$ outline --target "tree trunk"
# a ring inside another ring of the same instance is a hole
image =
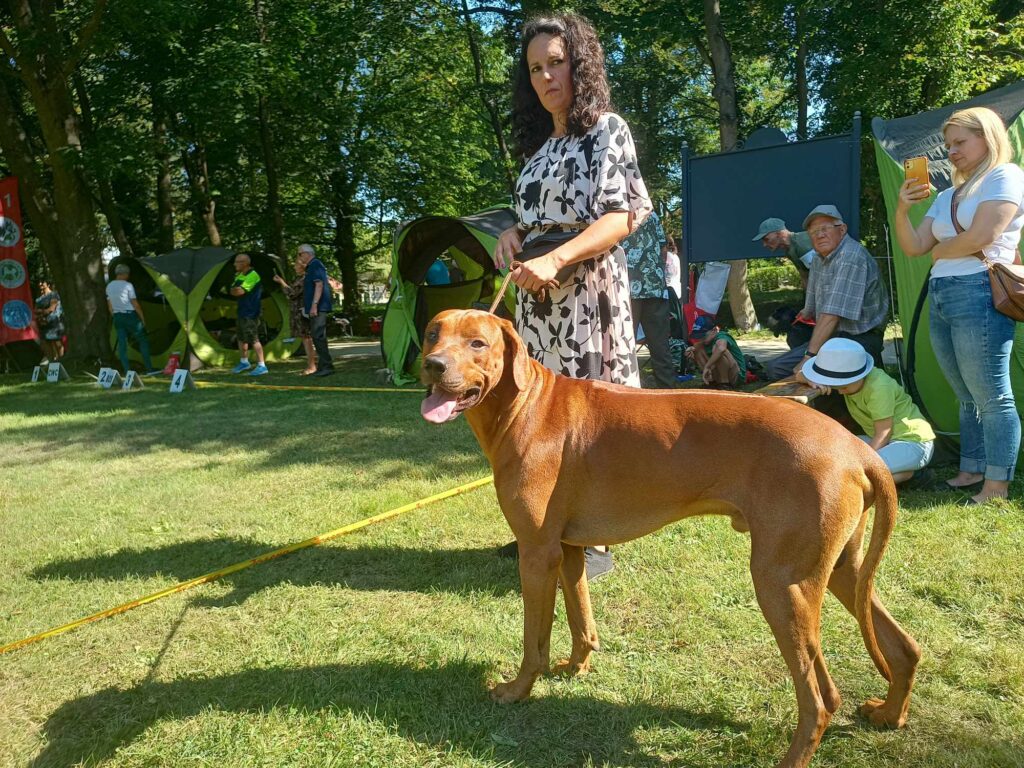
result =
[[[354,223],[361,212],[355,199],[354,186],[343,169],[337,169],[331,175],[332,201],[332,213],[335,221],[334,252],[335,258],[341,271],[341,279],[343,286],[343,312],[348,316],[354,318],[360,313],[360,302],[356,260],[356,249]]]
[[[157,162],[156,196],[157,210],[157,235],[156,242],[158,254],[169,252],[175,249],[174,224],[174,203],[172,194],[171,155],[166,120],[167,113],[156,95],[157,89],[155,86],[152,90],[153,96],[153,129],[154,151]]]
[[[806,22],[802,4],[798,4],[795,10],[795,30],[797,46],[795,64],[795,73],[797,104],[797,139],[802,140],[808,139],[808,102],[809,96],[807,76],[807,61],[808,51]]]
[[[704,0],[704,17],[711,63],[714,80],[713,95],[719,106],[720,147],[724,151],[732,151],[737,147],[739,130],[737,93],[731,49],[722,24],[719,0]],[[727,286],[728,297],[734,320],[739,330],[745,331],[757,328],[757,320],[746,280],[747,265],[745,261],[732,261]]]
[[[278,172],[267,95],[262,89],[258,96],[258,114],[261,144],[267,183],[267,219],[269,227],[267,246],[268,250],[283,259],[287,258],[284,240],[284,219],[280,201]],[[254,0],[253,6],[259,42],[266,47],[267,37],[263,16],[262,0]]]
[[[515,171],[515,165],[508,147],[501,123],[501,115],[497,106],[488,95],[484,78],[482,59],[475,34],[475,27],[471,18],[467,0],[462,0],[462,9],[470,50],[474,65],[475,78],[478,92],[489,119],[490,124],[496,140],[500,162],[505,171],[506,181],[510,195],[514,197],[517,178]]]
[[[33,220],[33,228],[38,232],[46,227],[54,227],[55,250],[46,254],[67,317],[68,357],[74,359],[106,358],[109,354],[109,316],[105,298],[100,239],[92,196],[81,165],[81,138],[79,118],[74,106],[68,81],[96,30],[106,2],[98,0],[92,17],[79,34],[78,40],[65,58],[62,32],[53,4],[43,4],[39,14],[28,0],[5,0],[8,12],[18,30],[19,44],[30,53],[17,51],[5,34],[0,41],[4,55],[14,62],[33,104],[46,149],[54,216],[41,221]],[[42,212],[34,202],[25,208],[31,216]]]
[[[94,174],[94,181],[99,193],[99,202],[112,236],[121,255],[131,257],[135,255],[120,214],[111,183],[109,171],[105,164],[101,164]],[[89,96],[81,76],[76,74],[72,79],[82,116],[83,136],[90,137],[96,133]]]
[[[0,73],[0,148],[11,171],[19,180],[21,203],[34,232],[39,240],[43,256],[51,273],[53,269],[50,265],[59,257],[60,245],[56,232],[58,219],[51,193],[43,179],[23,124],[25,118],[13,86]]]
[[[192,151],[187,148],[183,151],[182,159],[188,178],[193,207],[197,216],[202,223],[208,243],[215,247],[221,246],[222,242],[215,216],[216,202],[210,191],[207,165],[204,146],[198,139],[193,145]]]

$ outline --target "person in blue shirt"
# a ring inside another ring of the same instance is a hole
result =
[[[304,296],[303,312],[310,319],[310,331],[317,358],[317,370],[311,375],[320,377],[332,375],[335,371],[327,340],[327,322],[329,314],[333,309],[331,291],[325,266],[315,255],[313,245],[303,244],[298,247],[298,257],[305,265]]]
[[[258,365],[248,374],[252,376],[266,375],[269,371],[265,363],[264,351],[258,335],[261,316],[262,286],[258,272],[252,268],[250,255],[240,253],[235,256],[234,263],[236,274],[230,289],[230,295],[237,299],[237,323],[238,341],[241,358],[232,373],[241,373],[252,368],[248,353],[250,345],[257,356]]]
[[[425,279],[426,285],[446,285],[452,282],[448,268],[442,259],[439,256],[428,269]]]

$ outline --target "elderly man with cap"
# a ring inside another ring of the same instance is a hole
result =
[[[877,264],[866,248],[847,234],[847,227],[838,209],[833,205],[819,205],[810,212],[802,223],[812,240],[815,255],[811,262],[805,301],[800,317],[815,322],[814,332],[808,344],[796,347],[767,365],[769,378],[783,378],[795,373],[800,380],[805,362],[815,356],[825,341],[836,336],[859,341],[878,366],[882,365],[883,334],[889,305]]]
[[[783,218],[768,218],[761,222],[757,235],[751,239],[755,242],[760,241],[763,247],[773,253],[782,249],[796,268],[800,276],[802,288],[806,289],[809,269],[813,256],[813,246],[810,236],[805,231],[793,232],[787,229]]]
[[[301,244],[298,249],[300,255],[305,254],[306,264],[304,283],[304,294],[303,313],[309,318],[311,335],[317,358],[317,370],[311,375],[320,377],[332,375],[335,371],[327,339],[327,323],[329,315],[333,308],[331,290],[325,266],[316,256],[313,247],[308,244]]]

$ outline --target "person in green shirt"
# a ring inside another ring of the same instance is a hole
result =
[[[831,338],[822,345],[817,355],[805,362],[803,376],[818,388],[842,394],[852,417],[865,432],[860,438],[879,454],[891,472],[896,483],[904,482],[929,463],[933,455],[935,433],[904,389],[883,371],[875,367],[871,355],[856,341],[843,338]]]
[[[813,249],[811,237],[806,231],[800,231],[794,232],[787,229],[784,220],[779,218],[768,218],[761,222],[758,233],[752,240],[756,242],[760,241],[763,247],[772,252],[782,250],[796,268],[799,274],[802,288],[806,290],[811,258],[806,258]]]
[[[702,372],[702,379],[705,384],[735,386],[746,383],[746,360],[734,338],[720,329],[711,316],[701,315],[695,319],[690,335],[693,346],[687,348],[684,354],[694,362]]]

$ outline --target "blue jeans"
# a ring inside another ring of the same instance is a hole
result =
[[[993,308],[989,278],[986,271],[974,275],[930,278],[930,335],[936,358],[959,402],[960,444],[960,471],[971,473],[982,473],[987,480],[1012,481],[1021,439],[1021,425],[1010,384],[1009,363],[1016,323]]]
[[[137,312],[113,312],[113,324],[117,333],[117,352],[125,374],[130,369],[127,346],[128,335],[134,337],[141,353],[146,371],[153,370],[153,365],[151,360],[148,339],[145,328]]]

